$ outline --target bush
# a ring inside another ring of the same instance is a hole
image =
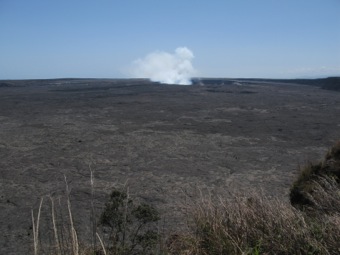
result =
[[[153,207],[147,204],[135,205],[126,192],[115,190],[110,195],[110,199],[106,204],[100,218],[100,224],[107,235],[109,242],[109,246],[107,250],[116,255],[131,254],[152,254],[159,240],[159,236],[155,229],[155,223],[160,219],[158,211]]]

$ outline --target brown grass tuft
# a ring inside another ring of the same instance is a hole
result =
[[[258,193],[251,196],[242,196],[238,194],[227,200],[223,199],[213,202],[211,197],[207,197],[188,205],[190,214],[191,222],[189,225],[190,232],[174,236],[172,242],[168,243],[171,254],[195,254],[199,255],[216,254],[337,254],[340,250],[340,243],[336,242],[340,239],[340,214],[330,216],[318,214],[318,217],[311,217],[295,208],[288,203],[275,198],[271,198]],[[324,194],[328,199],[329,192]],[[177,247],[181,247],[180,253]]]
[[[336,211],[335,209],[339,207],[339,196],[338,192],[340,189],[340,140],[327,153],[323,161],[314,164],[310,163],[301,169],[297,179],[293,184],[290,193],[290,202],[296,207],[303,210],[320,210],[324,213],[332,213]],[[326,200],[324,202],[325,196],[324,192],[333,194],[334,198],[328,195]],[[334,206],[330,205],[330,201],[336,205]]]

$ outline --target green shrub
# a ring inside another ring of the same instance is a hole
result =
[[[155,223],[160,219],[158,211],[153,207],[147,204],[135,205],[126,192],[115,190],[110,194],[109,202],[108,200],[100,217],[100,225],[107,234],[109,242],[109,247],[106,249],[112,254],[118,255],[143,254],[152,254],[159,240],[159,236],[155,229]]]

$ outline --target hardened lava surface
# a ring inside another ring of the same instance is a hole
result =
[[[41,215],[41,237],[48,231],[44,226],[49,224],[47,218],[50,208],[50,197],[56,201],[65,194],[65,176],[69,187],[74,220],[80,236],[90,230],[91,170],[93,174],[94,206],[98,215],[112,188],[126,185],[132,198],[152,204],[158,208],[164,218],[164,224],[176,229],[184,197],[195,195],[194,189],[219,194],[228,190],[247,191],[260,188],[266,194],[286,198],[290,185],[298,170],[298,166],[310,161],[321,159],[328,148],[340,138],[340,92],[322,90],[318,87],[269,81],[223,80],[202,81],[190,86],[164,85],[141,80],[85,79],[62,79],[54,80],[0,81],[0,254],[23,254],[32,253],[33,240],[31,214],[32,208],[36,218],[40,200],[44,198]]]

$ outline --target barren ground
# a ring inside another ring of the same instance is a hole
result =
[[[32,254],[31,208],[37,210],[41,196],[50,195],[57,198],[65,193],[64,174],[71,189],[72,208],[78,231],[84,233],[90,229],[90,167],[94,174],[95,206],[99,212],[112,188],[127,182],[131,196],[155,205],[164,217],[164,224],[176,228],[181,213],[178,205],[186,192],[191,194],[195,187],[221,194],[230,189],[238,190],[261,189],[267,194],[286,199],[290,185],[296,174],[299,164],[320,159],[331,145],[340,138],[340,93],[303,85],[242,81],[224,85],[216,80],[216,84],[185,86],[170,86],[155,84],[142,80],[43,80],[37,81],[9,81],[1,83],[0,92],[0,254]],[[48,200],[46,196],[42,214],[48,214]]]

